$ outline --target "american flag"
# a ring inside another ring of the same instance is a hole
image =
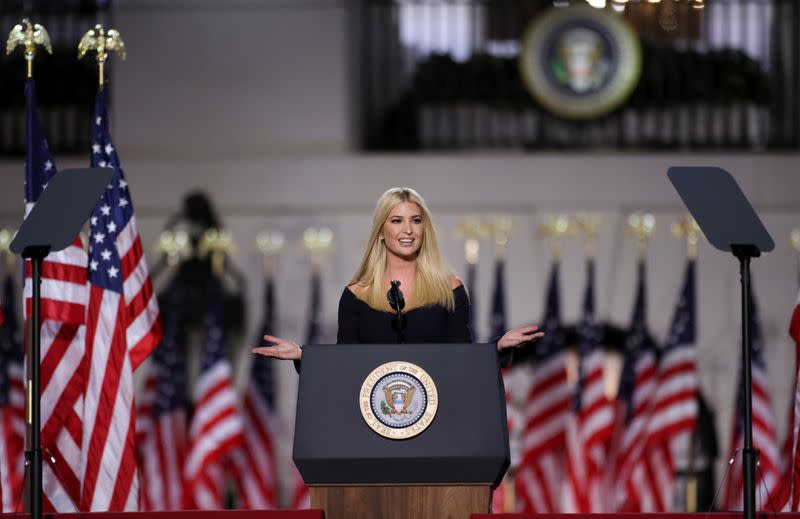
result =
[[[15,293],[12,275],[7,275],[4,284],[2,307],[0,314],[0,511],[9,512],[21,512],[23,478],[24,474],[25,408],[23,353],[22,345],[18,334],[17,317],[14,306]]]
[[[506,324],[505,295],[505,262],[502,257],[498,257],[495,262],[494,283],[494,287],[492,297],[492,304],[490,318],[490,329],[489,340],[495,339],[501,337],[507,330]]]
[[[516,406],[512,404],[511,387],[512,381],[510,365],[501,370],[504,386],[509,436],[509,440],[511,447],[511,464],[508,471],[498,487],[493,491],[492,510],[496,512],[513,512],[516,508],[512,475],[515,471],[518,460],[515,455],[518,445],[518,438],[514,428],[520,424]],[[498,255],[495,261],[494,280],[489,327],[490,333],[488,342],[497,341],[506,331],[505,290],[505,263],[503,257]]]
[[[642,463],[647,440],[647,426],[657,381],[657,364],[654,344],[647,327],[645,263],[641,260],[637,267],[637,287],[631,324],[626,334],[623,369],[621,377],[618,398],[620,405],[612,457],[615,477],[614,486],[614,508],[618,511],[632,512],[645,511],[665,511],[667,504],[657,504],[658,489],[651,473],[647,470],[648,464]]]
[[[174,511],[183,509],[184,501],[182,471],[188,448],[186,386],[186,364],[184,360],[185,335],[180,316],[179,295],[177,285],[172,283],[167,293],[167,307],[164,312],[164,338],[154,353],[137,416],[137,450],[141,482],[140,490],[142,511]]]
[[[800,426],[800,293],[799,291],[791,318],[789,332],[795,344],[796,360],[796,371],[794,401],[794,409],[791,432],[792,444],[793,453],[791,457],[790,465],[787,471],[786,484],[789,490],[786,500],[788,507],[791,511],[796,511],[800,510],[800,434],[797,433]]]
[[[81,482],[80,478],[83,404],[83,395],[86,380],[85,333],[86,304],[88,300],[87,277],[87,255],[78,236],[67,249],[47,255],[42,267],[41,306],[41,440],[44,461],[43,472],[44,511],[77,512],[80,502]],[[50,154],[36,108],[35,83],[29,78],[25,84],[27,123],[27,143],[25,177],[25,211],[27,215],[52,177],[58,172]],[[32,267],[30,261],[25,262],[24,310],[26,318],[31,315],[32,301]]]
[[[657,487],[660,492],[660,501],[669,511],[673,503],[675,484],[675,461],[681,452],[688,456],[690,440],[697,423],[698,407],[698,383],[696,369],[696,330],[695,261],[690,258],[687,262],[683,285],[658,367],[657,388],[653,397],[647,428],[647,458],[644,462],[649,464],[649,469],[658,479]]]
[[[555,262],[551,268],[543,327],[544,336],[531,346],[532,374],[533,383],[528,392],[522,437],[522,458],[515,482],[518,505],[524,512],[554,513],[559,511],[560,497],[563,475],[563,463],[566,423],[572,404],[572,392],[568,384],[565,357],[565,341],[560,320],[559,265]]]
[[[576,512],[587,513],[608,511],[607,494],[605,484],[606,464],[610,440],[614,429],[614,407],[605,394],[603,373],[604,357],[602,346],[602,329],[597,323],[594,301],[595,267],[594,260],[590,258],[587,262],[587,283],[584,296],[582,319],[578,327],[578,379],[574,394],[573,407],[567,423],[566,441],[567,455],[567,480],[563,512]]]
[[[89,363],[84,405],[84,421],[81,510],[86,511],[129,511],[138,509],[138,483],[135,446],[135,412],[133,372],[156,347],[162,335],[157,301],[153,290],[137,228],[129,189],[110,135],[105,88],[97,93],[92,129],[91,167],[112,167],[115,171],[111,181],[92,213],[90,220],[89,299],[87,311],[86,354]]]
[[[205,341],[202,356],[200,373],[193,394],[195,408],[189,431],[190,444],[184,469],[187,503],[188,508],[219,509],[224,507],[223,485],[224,467],[231,453],[242,445],[244,441],[242,417],[239,412],[233,380],[231,364],[224,354],[223,319],[223,294],[221,280],[212,276],[205,322]]]
[[[305,344],[318,344],[321,338],[321,267],[315,263],[312,272],[310,290],[310,299],[307,332]],[[310,508],[310,496],[308,488],[305,484],[297,468],[293,465],[292,469],[293,477],[293,487],[291,503],[291,507],[295,509]]]
[[[474,310],[476,307],[477,275],[477,267],[475,263],[469,262],[468,261],[466,269],[466,287],[468,288],[469,292],[471,306]],[[475,312],[474,311],[470,312],[468,325],[470,330],[472,330],[473,336],[476,336],[475,317]]]
[[[769,384],[764,355],[764,344],[755,297],[751,288],[750,295],[750,317],[749,321],[751,344],[752,378],[752,429],[753,447],[760,451],[756,472],[756,508],[764,510],[773,510],[777,504],[773,504],[769,500],[779,486],[780,476],[778,451],[773,412],[768,388]],[[734,463],[729,466],[729,471],[723,491],[722,506],[728,510],[742,510],[744,485],[743,476],[742,451],[744,440],[744,423],[743,419],[744,389],[740,375],[737,392],[736,411],[732,430],[729,459],[735,458]]]
[[[250,378],[244,397],[243,419],[245,443],[243,447],[235,451],[232,456],[232,470],[238,487],[240,507],[248,509],[272,509],[278,505],[275,442],[275,426],[277,419],[274,410],[275,376],[273,359],[259,355],[254,355]],[[275,315],[274,286],[273,280],[270,276],[265,280],[263,318],[260,337],[277,334]]]

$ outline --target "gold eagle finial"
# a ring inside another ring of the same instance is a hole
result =
[[[107,60],[109,52],[117,52],[122,60],[125,60],[126,56],[125,46],[120,34],[116,29],[110,29],[106,30],[102,25],[96,24],[94,28],[87,31],[82,37],[78,45],[78,59],[81,59],[88,52],[93,50],[96,51],[96,57],[99,67],[99,84],[102,88],[104,81],[104,65]]]
[[[36,52],[37,44],[43,46],[48,53],[52,54],[52,48],[49,35],[46,29],[41,24],[31,24],[28,18],[24,18],[20,23],[15,25],[11,30],[8,37],[6,47],[6,53],[11,54],[16,47],[20,45],[24,47],[24,53],[27,64],[28,78],[32,77],[32,62]]]
[[[108,53],[116,51],[120,56],[124,61],[126,57],[125,46],[119,32],[113,28],[106,31],[102,25],[98,24],[94,28],[87,31],[81,39],[78,45],[78,59],[80,59],[89,51],[93,50],[97,52],[97,62],[103,62],[107,61]]]

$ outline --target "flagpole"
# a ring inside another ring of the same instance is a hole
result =
[[[29,448],[26,452],[26,458],[30,466],[28,485],[28,510],[32,519],[40,519],[42,515],[42,458],[41,441],[40,358],[41,322],[40,307],[41,285],[41,269],[44,259],[49,251],[42,248],[34,248],[25,250],[23,257],[32,261],[32,291],[33,303],[31,320],[30,349],[30,376],[27,387],[27,396],[28,404],[27,421],[29,428]],[[9,33],[6,49],[8,55],[18,46],[23,46],[26,63],[26,79],[33,80],[33,60],[37,51],[37,46],[42,45],[48,53],[52,54],[49,34],[43,26],[32,23],[25,17],[21,23],[14,26]],[[30,131],[30,113],[28,113],[28,131]],[[26,153],[32,153],[29,148]]]
[[[686,475],[684,507],[686,512],[693,513],[697,511],[698,493],[698,484],[695,466],[695,460],[698,440],[696,434],[692,433],[689,440],[688,467],[687,465]],[[676,238],[685,240],[687,260],[691,262],[695,261],[697,257],[697,244],[702,233],[696,221],[691,216],[687,215],[678,219],[672,226],[672,233]]]
[[[798,254],[797,258],[798,262],[797,267],[798,278],[800,279],[800,229],[793,229],[790,234],[790,241],[792,249]]]
[[[87,31],[80,40],[78,46],[78,59],[81,59],[88,51],[95,51],[99,70],[98,77],[98,91],[104,87],[105,63],[108,57],[108,53],[116,51],[124,62],[126,58],[126,52],[124,43],[119,32],[114,29],[106,29],[100,24],[96,24],[94,28]]]

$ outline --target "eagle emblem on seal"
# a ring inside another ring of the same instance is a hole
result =
[[[385,396],[385,400],[381,404],[381,410],[383,414],[392,415],[396,415],[411,414],[414,410],[409,408],[413,400],[413,396],[415,391],[415,387],[408,383],[400,381],[392,384],[387,384],[382,387]]]

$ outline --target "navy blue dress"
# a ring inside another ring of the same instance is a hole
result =
[[[456,308],[451,312],[439,305],[415,308],[403,313],[403,334],[406,343],[473,343],[473,335],[470,325],[470,301],[465,287],[462,285],[452,290]],[[375,309],[359,298],[349,289],[345,288],[340,299],[338,315],[338,327],[337,344],[375,344],[396,342],[396,314]]]
[[[436,305],[411,309],[403,314],[403,331],[405,343],[473,343],[473,332],[470,326],[471,305],[467,291],[463,284],[453,289],[455,307],[452,312],[441,306]],[[359,298],[346,287],[340,299],[338,315],[338,325],[337,344],[391,344],[397,341],[394,323],[396,317],[394,313],[375,309]],[[507,349],[499,355],[500,367],[506,367],[512,362],[512,349]],[[498,342],[499,337],[490,342]]]

